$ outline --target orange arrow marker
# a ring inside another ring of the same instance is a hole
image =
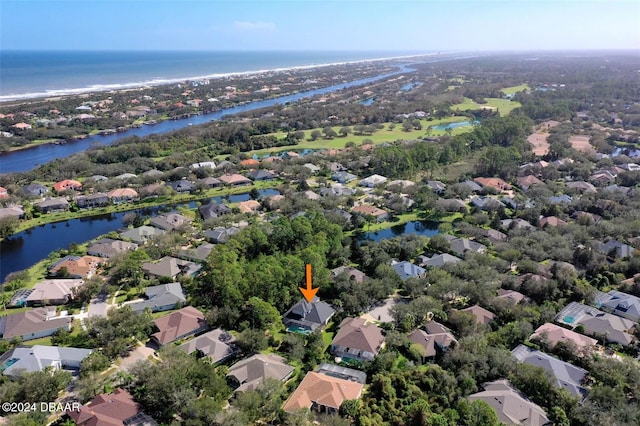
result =
[[[306,264],[306,288],[302,287],[298,287],[300,291],[308,303],[311,303],[317,292],[320,288],[312,288],[312,275],[311,264]]]

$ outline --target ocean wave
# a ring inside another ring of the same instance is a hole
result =
[[[89,93],[100,92],[117,91],[131,89],[139,89],[149,87],[181,83],[187,81],[194,81],[206,79],[215,79],[258,75],[268,73],[293,71],[333,66],[402,59],[409,59],[423,57],[435,56],[439,53],[427,53],[421,54],[376,58],[326,63],[301,65],[268,69],[264,69],[224,73],[217,73],[205,75],[175,78],[161,78],[157,77],[149,80],[130,82],[126,83],[98,84],[75,88],[52,89],[35,92],[19,93],[0,95],[0,102],[14,101],[84,94]]]

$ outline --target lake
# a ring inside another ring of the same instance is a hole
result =
[[[404,224],[398,225],[378,231],[364,233],[360,239],[362,241],[368,240],[375,241],[379,241],[383,239],[389,239],[400,236],[404,234],[412,234],[430,237],[439,234],[438,227],[439,223],[435,221],[411,221]]]
[[[122,220],[125,215],[132,212],[151,217],[171,211],[180,206],[196,207],[196,200],[188,203],[182,203],[144,208],[123,212],[113,213],[75,219],[42,225],[19,233],[0,242],[0,282],[1,284],[9,273],[25,269],[48,256],[52,251],[67,248],[73,243],[80,244],[112,231],[116,231],[124,227]],[[207,198],[199,201],[204,204],[210,200],[220,203],[235,203],[250,200],[251,196],[247,193],[219,197]],[[270,189],[257,190],[261,197],[281,194],[277,190],[269,188]]]

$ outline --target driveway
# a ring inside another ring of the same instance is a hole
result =
[[[97,316],[98,317],[107,317],[107,311],[109,306],[107,301],[108,295],[103,294],[99,294],[96,298],[91,300],[88,309],[88,316],[91,317]]]
[[[138,346],[125,357],[120,359],[119,368],[122,370],[128,370],[137,362],[143,360],[147,361],[150,357],[152,358],[156,358],[155,353],[156,349],[152,344],[148,344],[144,346]]]
[[[389,298],[374,307],[363,316],[368,319],[373,321],[384,322],[393,322],[393,318],[391,316],[389,311],[392,306],[398,303],[407,303],[403,299],[393,298]]]

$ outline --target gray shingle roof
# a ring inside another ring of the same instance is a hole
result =
[[[517,361],[531,365],[540,367],[549,372],[555,379],[558,387],[565,389],[575,396],[581,398],[586,395],[586,389],[581,385],[589,371],[572,365],[542,352],[523,345],[519,345],[511,352]]]

